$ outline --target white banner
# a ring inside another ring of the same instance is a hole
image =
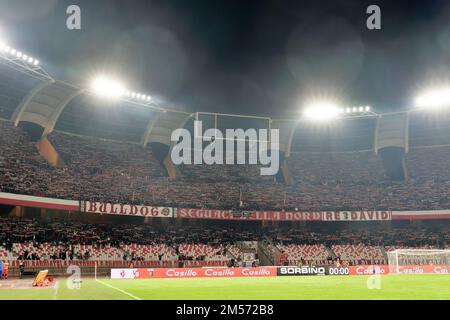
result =
[[[392,211],[378,211],[362,210],[360,211],[345,211],[329,212],[325,212],[323,216],[323,221],[387,221],[392,220]]]
[[[105,203],[85,201],[82,206],[82,211],[86,213],[93,213],[113,215],[120,215],[135,216],[150,217],[169,218],[173,218],[173,209],[168,207],[161,207],[143,206],[133,205],[119,204]]]

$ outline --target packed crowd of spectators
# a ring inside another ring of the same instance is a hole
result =
[[[244,241],[252,241],[257,239],[257,235],[244,230],[238,231],[232,229],[191,227],[187,228],[170,226],[162,230],[146,224],[94,224],[71,221],[56,220],[47,222],[37,220],[0,218],[0,247],[6,252],[13,252],[18,259],[31,260],[49,259],[56,260],[88,260],[94,257],[93,252],[96,252],[95,257],[107,260],[120,256],[119,259],[127,260],[142,261],[150,257],[141,255],[145,250],[157,248],[157,252],[153,252],[154,258],[162,260],[164,256],[170,256],[170,260],[214,260],[215,255],[219,259],[227,256],[228,249],[236,250],[234,244],[235,240]],[[158,252],[162,248],[170,248],[169,252]]]
[[[388,230],[360,230],[320,231],[322,232],[291,229],[285,230],[275,229],[266,231],[265,236],[273,242],[284,245],[295,244],[306,244],[311,245],[322,244],[328,247],[340,244],[349,244],[364,243],[365,245],[376,246],[420,247],[425,246],[444,247],[450,240],[450,231],[445,228],[440,229],[420,228],[396,228]]]
[[[406,158],[409,178],[406,182],[393,182],[386,177],[381,158],[372,152],[328,153],[294,153],[286,160],[294,183],[290,184],[279,183],[272,176],[260,176],[260,165],[183,165],[178,168],[179,173],[176,179],[168,178],[162,165],[149,150],[138,145],[76,136],[55,132],[48,137],[61,158],[61,166],[51,167],[39,154],[34,143],[29,142],[25,133],[6,121],[0,121],[0,191],[67,199],[194,208],[258,210],[300,210],[304,211],[341,210],[432,210],[450,209],[450,147],[412,148]]]
[[[131,260],[135,261],[154,260],[185,260],[210,261],[242,258],[238,244],[261,241],[266,244],[271,260],[278,254],[288,253],[299,259],[303,254],[306,260],[323,261],[337,257],[341,257],[346,260],[366,259],[370,258],[383,259],[381,252],[401,248],[446,248],[450,242],[450,231],[446,228],[398,228],[387,230],[329,230],[315,231],[292,229],[267,228],[250,230],[243,228],[200,226],[179,227],[172,225],[157,227],[146,224],[119,224],[107,223],[97,224],[83,222],[55,220],[48,221],[12,218],[0,218],[0,248],[4,255],[10,258],[29,260],[87,260],[91,259],[104,260]]]

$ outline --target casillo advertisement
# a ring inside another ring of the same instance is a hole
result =
[[[398,273],[407,274],[449,274],[449,267],[446,265],[413,265],[409,266],[399,266],[398,269]]]
[[[398,273],[409,274],[446,274],[450,273],[449,268],[445,265],[410,265],[406,266],[398,266]],[[350,266],[350,275],[374,275],[372,274],[386,275],[390,273],[390,269],[388,265],[369,265],[365,266]]]
[[[81,203],[82,210],[80,211],[87,213],[93,213],[113,215],[122,215],[135,216],[150,217],[169,218],[173,218],[173,209],[168,207],[157,207],[147,206],[129,205],[121,204],[105,203],[85,201]]]
[[[374,266],[351,266],[350,269],[350,275],[354,276],[363,275],[369,275],[378,274],[382,275],[385,274],[389,274],[389,266],[385,265],[378,266],[372,265]]]
[[[389,266],[387,265],[366,265],[362,266],[351,266],[349,267],[350,275],[372,275],[376,274],[381,275],[389,274]]]
[[[210,278],[231,277],[271,277],[277,275],[277,267],[261,267],[259,268],[153,268],[131,269],[111,269],[111,279],[137,279],[160,278],[205,278],[212,277]]]
[[[392,220],[392,212],[388,211],[340,211],[314,212],[292,211],[258,211],[240,212],[221,210],[197,209],[188,209],[182,208],[176,210],[174,216],[178,218],[197,219],[234,220],[249,220],[272,221],[385,221]]]

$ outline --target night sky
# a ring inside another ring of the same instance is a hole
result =
[[[310,1],[222,0],[168,0],[164,1],[110,0],[0,0],[0,36],[13,46],[39,58],[46,69],[56,78],[84,85],[96,74],[101,72],[117,76],[131,89],[160,97],[171,107],[193,110],[278,116],[298,113],[305,100],[314,97],[336,97],[345,105],[371,105],[379,112],[409,108],[417,93],[431,85],[447,83],[450,64],[450,0],[369,1],[361,0]],[[66,7],[71,4],[80,5],[82,12],[82,31],[71,31],[66,28]],[[371,4],[380,5],[382,12],[382,30],[371,31],[366,28],[366,7]]]

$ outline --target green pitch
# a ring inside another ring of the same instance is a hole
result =
[[[208,300],[221,299],[227,300],[240,299],[262,299],[266,300],[287,299],[412,299],[441,299],[450,300],[450,275],[392,275],[381,277],[381,289],[367,289],[367,276],[287,277],[259,278],[195,279],[159,279],[137,280],[113,280],[103,279],[99,282],[92,279],[84,280],[81,289],[71,290],[67,288],[66,280],[62,278],[57,280],[58,286],[54,288],[6,288],[4,282],[0,281],[0,299],[80,300],[78,299],[97,300],[153,299],[164,300],[168,299],[187,300],[204,299]]]

